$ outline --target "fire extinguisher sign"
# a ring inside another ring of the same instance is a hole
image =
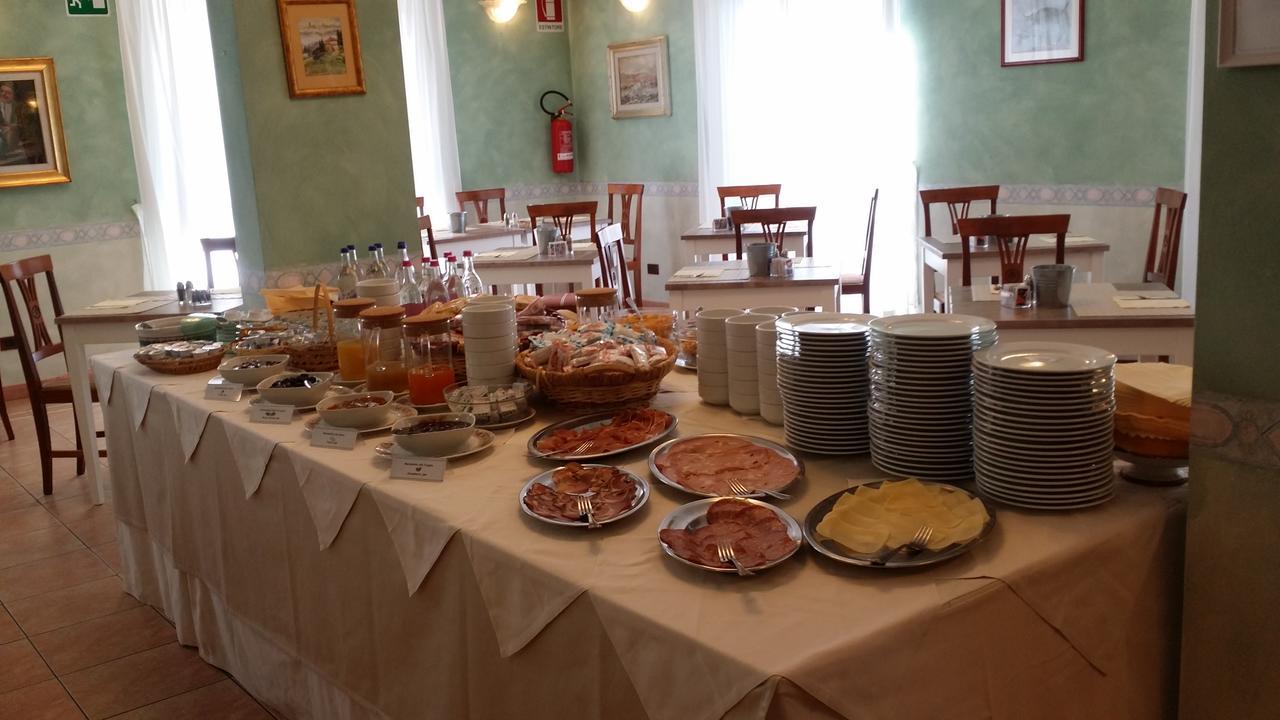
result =
[[[563,0],[534,0],[536,7],[536,17],[537,21],[536,30],[540,32],[564,32]]]

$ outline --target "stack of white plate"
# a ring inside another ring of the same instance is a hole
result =
[[[468,385],[500,385],[510,383],[513,377],[517,338],[516,319],[514,306],[504,302],[468,303],[462,312],[462,320]]]
[[[725,330],[725,319],[743,313],[738,309],[709,309],[698,312],[696,316],[696,328],[698,347],[698,364],[697,369],[699,396],[705,402],[715,405],[728,405],[730,400],[729,392],[728,359]]]
[[[759,402],[757,360],[756,327],[763,322],[772,321],[774,316],[761,314],[743,313],[726,319],[724,324],[728,356],[729,402],[731,408],[740,413],[750,415],[759,414]]]
[[[868,410],[873,464],[887,473],[949,483],[973,478],[973,437],[972,422],[973,384],[971,365],[973,353],[996,343],[996,323],[981,317],[929,313],[881,318],[871,322],[869,366],[871,397]]]
[[[784,428],[787,444],[796,449],[823,454],[853,454],[866,452],[868,447],[867,402],[869,389],[866,363],[870,315],[828,312],[792,313],[775,321],[777,382],[783,404]]]
[[[779,391],[777,373],[776,338],[777,334],[775,321],[768,321],[756,326],[756,347],[758,387],[760,406],[760,415],[765,421],[775,425],[783,424],[784,417],[783,402]]]
[[[989,498],[1020,507],[1048,510],[1090,507],[1109,500],[1114,493],[1113,438],[1115,355],[1096,347],[1052,342],[1002,343],[974,355],[975,402],[974,411],[975,472],[979,493]]]

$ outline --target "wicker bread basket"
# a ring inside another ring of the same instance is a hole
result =
[[[322,284],[315,287],[314,303],[311,318],[311,325],[316,334],[316,339],[309,342],[292,342],[282,350],[290,356],[290,366],[299,370],[313,372],[328,372],[338,370],[339,366],[335,336],[335,324],[333,307]],[[322,339],[319,335],[319,313],[322,303],[326,311],[327,335]]]
[[[604,365],[560,372],[546,370],[533,364],[530,350],[517,354],[515,364],[517,371],[549,399],[566,408],[587,409],[645,405],[657,394],[662,380],[673,369],[677,353],[675,345],[668,340],[659,338],[658,343],[667,351],[667,358],[650,366],[649,370],[620,371]]]
[[[224,357],[225,351],[220,351],[203,357],[161,358],[153,358],[141,356],[135,356],[135,360],[146,367],[159,373],[175,375],[184,375],[205,372],[216,369],[221,363]]]

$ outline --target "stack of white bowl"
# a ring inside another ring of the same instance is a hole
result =
[[[514,373],[514,361],[517,345],[516,315],[513,303],[501,302],[470,302],[462,310],[462,320],[467,378],[468,384],[481,385],[497,385],[511,383]]]
[[[744,312],[755,314],[762,314],[771,315],[775,317],[781,317],[790,313],[798,312],[798,308],[789,306],[761,306],[757,307],[749,308]]]
[[[974,355],[975,404],[974,413],[975,476],[981,495],[1010,505],[1043,510],[1070,510],[1104,503],[1114,495],[1113,443],[1115,354],[1089,346],[1049,342],[1002,343]]]
[[[868,410],[873,464],[885,472],[943,482],[964,481],[973,477],[973,377],[971,367],[974,352],[996,343],[996,323],[981,317],[929,313],[881,318],[871,322],[869,366],[871,397]]]
[[[375,305],[379,307],[400,305],[400,288],[395,278],[373,278],[358,281],[356,290],[358,297],[375,299]]]
[[[743,313],[738,309],[709,309],[698,312],[696,316],[696,328],[698,347],[698,363],[697,370],[699,395],[702,400],[713,405],[728,405],[730,400],[728,369],[728,357],[725,330],[725,319]]]
[[[750,415],[758,414],[760,409],[757,361],[756,327],[762,323],[772,321],[775,316],[760,314],[744,313],[725,319],[725,332],[728,357],[729,393],[730,406],[739,413]]]
[[[756,326],[757,367],[760,416],[766,421],[775,425],[783,424],[784,415],[783,402],[778,388],[776,342],[776,321],[771,320]]]
[[[868,323],[875,316],[832,312],[797,312],[775,320],[777,382],[783,405],[784,427],[787,444],[797,449],[817,453],[838,455],[864,453],[868,447],[867,402],[869,392],[867,372]]]

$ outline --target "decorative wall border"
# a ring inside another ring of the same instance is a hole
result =
[[[1027,185],[1005,184],[1001,186],[999,198],[1000,202],[1012,204],[1127,207],[1147,207],[1153,205],[1155,186],[1085,185]],[[973,183],[934,183],[920,186],[924,189],[934,189],[969,184]]]
[[[32,229],[5,231],[0,231],[0,252],[26,250],[90,243],[126,238],[140,238],[140,226],[136,220],[131,221],[95,223]]]
[[[1274,470],[1280,469],[1280,401],[1276,401],[1208,392],[1196,392],[1193,398],[1192,419],[1191,427],[1193,451],[1229,461]]]
[[[587,182],[568,181],[554,183],[515,185],[507,187],[507,199],[526,201],[566,197],[599,195],[604,196],[607,192],[607,182]],[[646,197],[698,197],[698,182],[674,182],[644,181]]]

